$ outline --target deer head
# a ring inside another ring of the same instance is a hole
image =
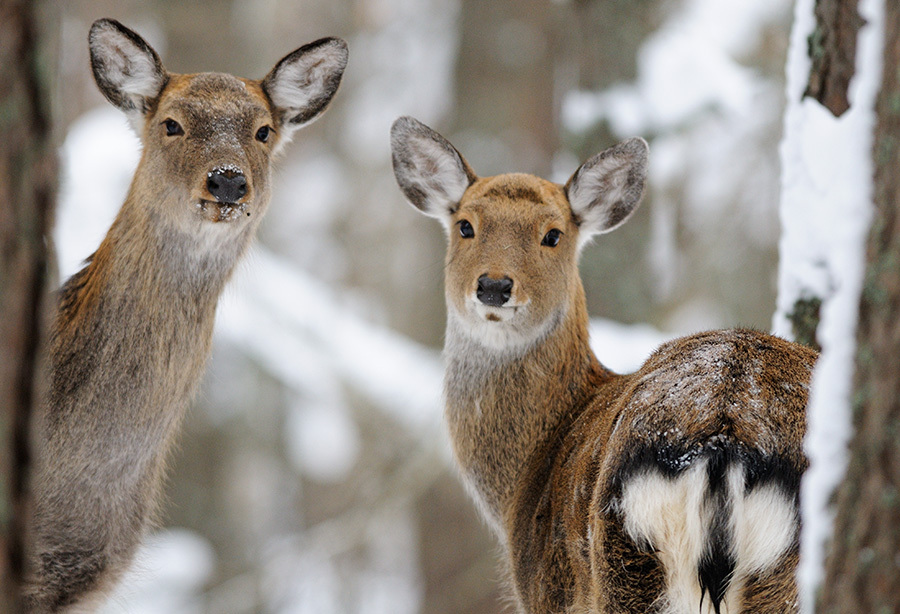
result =
[[[454,326],[481,345],[494,350],[521,349],[540,339],[565,320],[570,305],[582,289],[577,267],[579,253],[590,237],[616,229],[630,217],[641,199],[646,174],[648,147],[644,139],[631,138],[594,156],[578,168],[564,186],[526,174],[509,174],[479,178],[462,156],[446,139],[413,118],[403,117],[394,122],[391,133],[394,171],[398,182],[407,199],[422,212],[441,221],[448,233],[449,241],[446,263],[446,291],[449,326]]]
[[[297,129],[319,118],[337,89],[347,62],[347,46],[341,39],[323,38],[299,48],[281,59],[263,80],[252,80],[219,73],[179,74],[167,72],[155,51],[140,36],[112,19],[95,21],[89,36],[91,62],[96,82],[106,98],[124,112],[143,143],[143,155],[132,187],[142,208],[170,230],[197,231],[204,222],[242,227],[262,217],[270,197],[270,162]]]

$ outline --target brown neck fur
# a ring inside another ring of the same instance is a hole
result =
[[[485,511],[498,528],[514,505],[513,496],[533,454],[559,429],[570,422],[589,402],[600,383],[613,375],[598,362],[589,345],[587,308],[580,280],[573,289],[568,307],[560,316],[560,321],[546,336],[520,352],[513,354],[498,354],[478,346],[456,329],[452,316],[448,325],[446,351],[447,370],[445,385],[447,400],[446,415],[456,456],[469,485],[475,492]]]
[[[79,592],[78,583],[97,577],[100,569],[105,582],[112,582],[133,554],[148,521],[153,518],[163,478],[167,454],[209,354],[217,299],[254,230],[250,224],[218,250],[207,250],[192,236],[161,223],[141,197],[139,175],[114,224],[87,266],[69,280],[59,293],[59,305],[50,340],[50,387],[48,403],[39,423],[43,447],[36,479],[36,510],[33,533],[37,552],[52,564],[33,562],[50,599],[65,600],[65,595]],[[54,569],[55,563],[70,557],[84,569]],[[56,575],[67,584],[54,586]]]

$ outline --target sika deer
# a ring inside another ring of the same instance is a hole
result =
[[[587,160],[563,186],[521,173],[479,178],[450,142],[415,120],[404,117],[395,122],[391,132],[394,170],[403,193],[415,207],[441,221],[450,235],[446,263],[446,415],[455,456],[469,491],[504,546],[514,593],[522,613],[695,613],[707,611],[778,613],[797,611],[794,571],[798,554],[798,484],[806,463],[802,448],[808,385],[816,354],[808,349],[750,329],[702,333],[663,344],[635,374],[617,375],[600,364],[589,347],[586,303],[577,265],[580,250],[592,235],[613,230],[627,220],[641,199],[646,172],[648,145],[640,138],[629,139]]]
[[[347,59],[346,43],[336,38],[322,39],[299,48],[281,60],[263,80],[255,81],[218,73],[178,74],[166,72],[156,52],[137,34],[111,19],[94,22],[89,38],[92,67],[98,87],[110,102],[125,112],[142,141],[143,153],[124,203],[104,240],[85,266],[61,288],[49,345],[49,398],[38,425],[40,448],[34,484],[35,512],[32,525],[31,574],[25,595],[30,613],[91,611],[130,563],[138,543],[156,511],[169,448],[208,358],[217,301],[240,256],[244,253],[269,203],[272,158],[294,131],[322,114],[338,87]]]

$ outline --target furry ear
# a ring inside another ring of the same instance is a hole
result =
[[[611,231],[625,222],[637,208],[643,193],[647,170],[649,145],[642,138],[636,137],[622,142],[590,158],[572,175],[565,187],[572,211],[580,226],[582,239],[586,240],[592,235]]]
[[[284,144],[296,130],[318,118],[325,110],[339,87],[348,59],[347,43],[338,38],[324,38],[302,46],[280,60],[262,81],[261,86],[273,104],[276,119]]]
[[[416,207],[427,215],[438,218],[445,226],[449,226],[450,217],[466,190],[477,178],[469,165],[454,147],[439,134],[415,119],[405,116],[397,119],[392,126],[391,134],[392,161],[396,179],[406,198]]]
[[[125,113],[135,130],[140,134],[144,115],[149,111],[152,101],[158,97],[168,80],[168,76],[157,54],[147,42],[136,33],[113,19],[101,19],[94,22],[89,32],[89,46],[93,73],[99,89],[110,102]]]

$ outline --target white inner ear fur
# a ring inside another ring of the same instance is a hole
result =
[[[611,231],[623,224],[637,208],[641,198],[646,177],[647,161],[647,143],[641,139],[635,138],[623,142],[589,160],[578,169],[567,187],[567,194],[573,213],[580,221],[579,248],[589,241],[592,235]]]
[[[122,108],[130,125],[138,136],[142,137],[144,122],[144,100],[156,97],[164,86],[165,74],[157,65],[154,57],[136,45],[129,39],[113,28],[99,28],[93,35],[91,42],[93,51],[102,61],[104,78],[132,103],[133,108]]]
[[[116,85],[121,92],[131,97],[154,98],[163,86],[164,76],[158,71],[154,58],[135,45],[128,39],[114,30],[101,30],[95,36],[96,50],[103,54],[105,75],[108,80]]]
[[[302,55],[294,61],[280,66],[275,77],[269,86],[268,93],[276,107],[284,109],[302,109],[321,96],[324,92],[330,76],[343,68],[343,57],[329,45],[318,49],[312,50]],[[289,127],[289,129],[298,128],[305,124],[298,123]],[[307,124],[316,118],[312,117]]]
[[[627,220],[628,214],[616,223],[611,223],[612,206],[623,201],[627,192],[627,179],[629,168],[627,161],[611,156],[600,161],[591,168],[581,172],[569,190],[569,199],[572,210],[581,222],[580,243],[586,243],[595,234],[601,234],[615,229]]]
[[[438,219],[449,229],[451,219],[450,214],[455,205],[460,201],[469,185],[469,179],[460,161],[454,152],[449,151],[441,144],[430,139],[412,135],[407,143],[410,156],[411,168],[401,170],[397,172],[402,175],[401,180],[408,184],[418,187],[426,196],[423,212]]]

